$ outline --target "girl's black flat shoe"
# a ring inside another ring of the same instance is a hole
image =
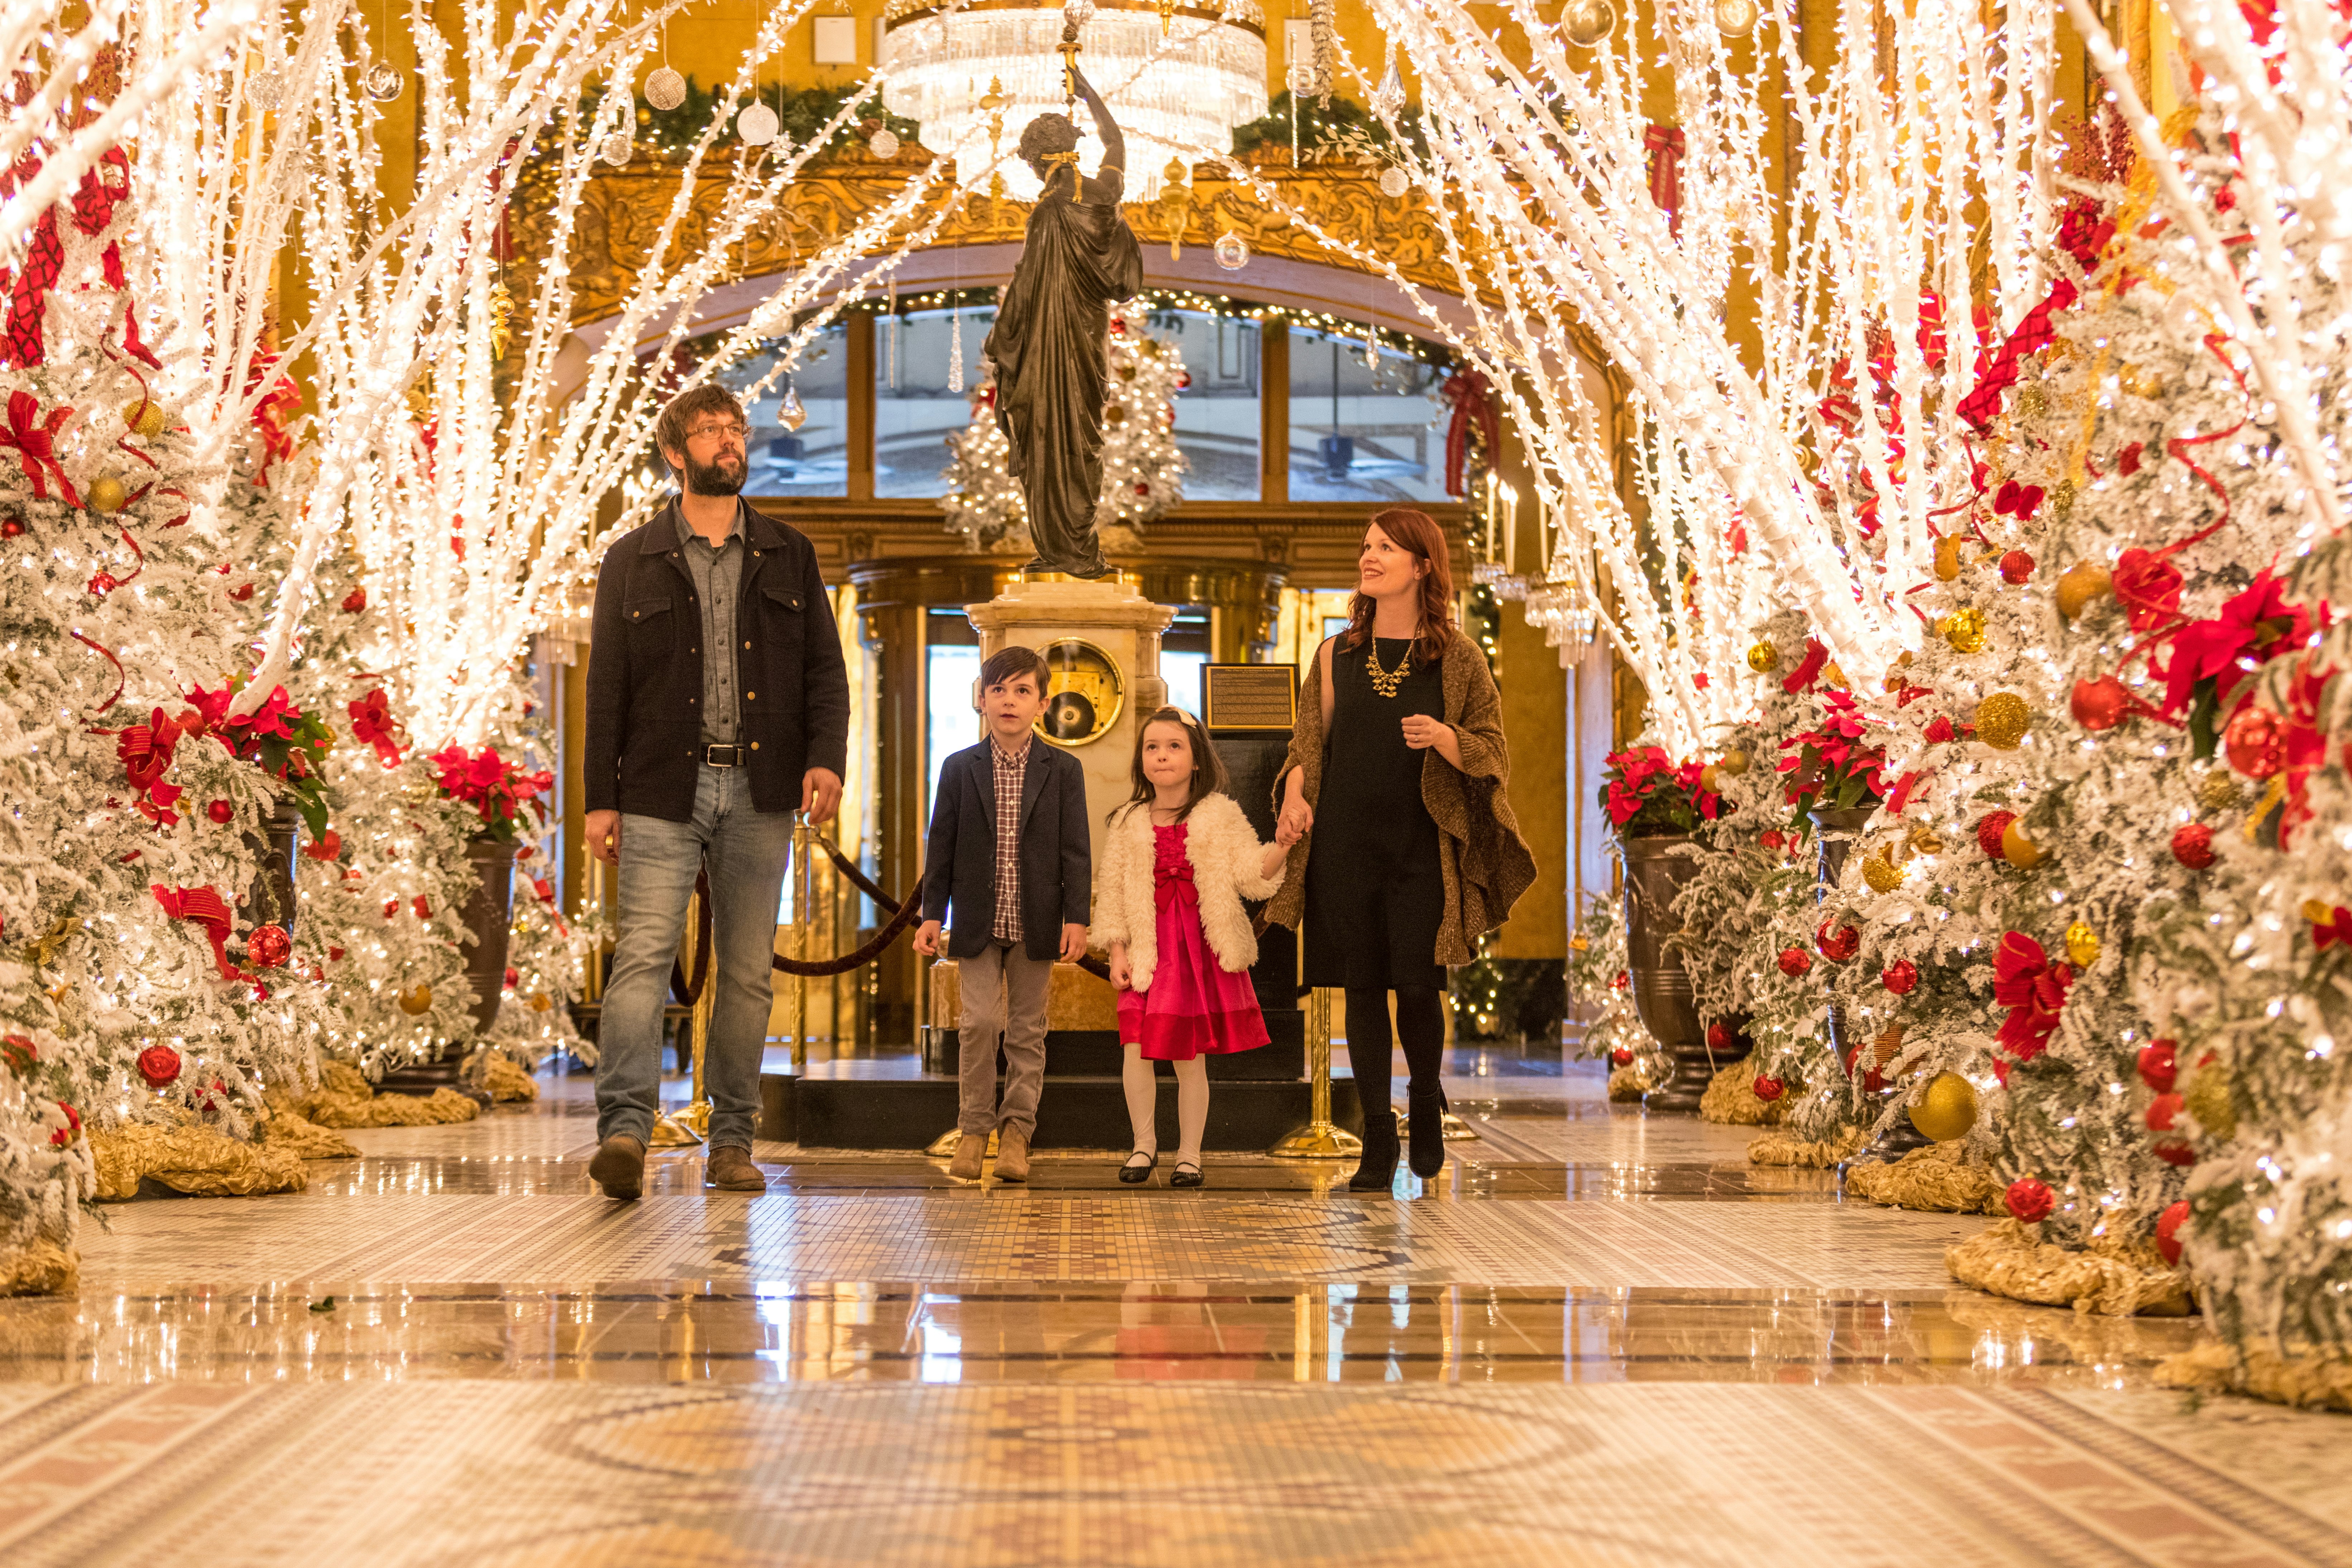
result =
[[[1171,1174],[1169,1185],[1175,1188],[1198,1188],[1204,1185],[1204,1174],[1199,1166],[1191,1162],[1179,1162]]]
[[[1119,1167],[1118,1178],[1123,1184],[1139,1184],[1148,1181],[1156,1166],[1157,1151],[1148,1153],[1139,1150],[1131,1153],[1128,1163]],[[1133,1163],[1140,1157],[1146,1163],[1139,1164]]]

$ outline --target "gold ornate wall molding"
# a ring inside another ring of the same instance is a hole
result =
[[[1376,170],[1335,163],[1290,167],[1285,149],[1255,163],[1258,173],[1313,222],[1391,261],[1410,282],[1438,296],[1459,297],[1462,283],[1418,195],[1391,199],[1378,190]],[[586,326],[617,312],[631,283],[647,261],[676,194],[679,165],[643,154],[629,165],[596,174],[581,202],[569,258],[575,326]],[[751,279],[793,268],[897,194],[930,156],[919,146],[907,146],[892,160],[877,159],[861,148],[835,154],[803,172],[775,217],[730,258],[730,279]],[[1186,201],[1130,204],[1125,210],[1140,243],[1164,258],[1172,238],[1192,252],[1230,230],[1247,243],[1253,255],[1378,277],[1256,200],[1245,185],[1216,176],[1204,165]],[[1021,244],[1027,205],[966,193],[940,230],[934,247]],[[675,257],[706,245],[732,174],[732,160],[718,158],[700,172],[692,207],[672,241]],[[545,256],[552,234],[549,213],[530,202],[527,181],[511,231],[524,258]],[[917,228],[939,210],[929,203],[906,226]],[[1246,295],[1249,275],[1236,272],[1228,286]]]

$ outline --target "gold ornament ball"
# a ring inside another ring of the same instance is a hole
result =
[[[2097,963],[2102,949],[2096,932],[2084,922],[2078,921],[2070,924],[2064,932],[2063,942],[2068,961],[2079,969],[2088,969]]]
[[[1874,891],[1885,893],[1895,890],[1903,883],[1904,872],[1885,853],[1867,856],[1863,862],[1863,872],[1865,882]]]
[[[551,1009],[552,999],[544,992],[533,994],[529,999],[529,1005],[533,1011],[544,1013]]]
[[[2013,820],[2004,827],[2000,840],[2003,858],[2010,864],[2024,869],[2029,869],[2039,864],[2046,856],[2046,851],[2024,834]]]
[[[2071,480],[2062,479],[2049,492],[2049,521],[2053,525],[2062,524],[2069,520],[2076,494],[2075,488]]]
[[[2223,769],[2217,767],[2204,775],[2197,784],[2195,793],[2199,805],[2205,809],[2212,811],[2225,810],[2238,803],[2241,797],[2241,788],[2234,776]]]
[[[1617,19],[1613,7],[1605,0],[1569,0],[1560,14],[1559,26],[1562,36],[1570,43],[1580,47],[1591,47],[1612,33]]]
[[[2095,602],[2112,593],[2112,578],[2108,569],[2100,563],[2086,560],[2074,563],[2060,579],[2055,591],[2056,605],[2062,616],[2070,621],[2077,617]]]
[[[2029,419],[2038,417],[2048,410],[2048,395],[2044,386],[2038,382],[2025,384],[2019,389],[2013,405],[2017,416]]]
[[[2032,716],[2030,709],[2021,698],[2011,692],[1994,692],[1979,701],[1975,710],[1974,721],[1978,740],[1998,750],[2012,750],[2020,745],[2029,731]]]
[[[1982,651],[1986,644],[1984,617],[1982,612],[1974,608],[1965,608],[1952,613],[1944,622],[1943,634],[1948,644],[1958,652],[1970,655]]]
[[[1702,766],[1697,784],[1701,791],[1709,794],[1720,794],[1717,764],[1709,763]]]
[[[1941,1143],[1965,1135],[1976,1122],[1979,1109],[1975,1088],[1965,1077],[1949,1071],[1939,1074],[1927,1084],[1909,1109],[1909,1116],[1920,1134]]]
[[[420,983],[416,985],[400,992],[397,998],[398,1005],[404,1013],[412,1016],[421,1016],[430,1010],[433,1004],[433,994],[428,984]]]
[[[1841,666],[1834,660],[1831,660],[1825,666],[1822,672],[1822,680],[1832,689],[1846,689],[1849,684]]]
[[[2217,1061],[2198,1068],[2183,1092],[2184,1104],[2204,1130],[2222,1139],[2232,1137],[2237,1130],[2237,1117],[2231,1101],[2230,1075],[2226,1068]]]
[[[128,491],[121,480],[110,476],[102,476],[89,484],[86,495],[87,503],[91,510],[103,513],[114,513],[127,504]]]
[[[1963,567],[1957,539],[1946,538],[1938,541],[1934,551],[1934,569],[1938,580],[1948,582],[1958,578]]]
[[[144,439],[152,439],[161,435],[165,427],[166,418],[162,405],[151,398],[133,398],[123,405],[121,411],[123,421],[131,433]]]
[[[1776,668],[1779,663],[1779,655],[1777,650],[1770,643],[1759,642],[1751,647],[1746,657],[1748,664],[1751,670],[1760,674],[1768,673]]]
[[[1716,0],[1712,9],[1713,21],[1720,32],[1729,37],[1745,37],[1751,33],[1759,17],[1759,9],[1754,0]]]
[[[1745,773],[1750,765],[1750,760],[1747,752],[1741,749],[1735,748],[1725,752],[1717,765],[1720,773],[1733,776],[1739,776]]]

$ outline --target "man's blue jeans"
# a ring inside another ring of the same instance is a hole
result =
[[[753,809],[748,772],[702,766],[691,823],[677,823],[638,815],[623,816],[619,846],[617,941],[601,1016],[597,1089],[599,1139],[623,1134],[647,1142],[658,1108],[663,1008],[698,871],[708,864],[713,921],[714,970],[707,982],[718,987],[705,1057],[705,1085],[712,1106],[709,1146],[751,1148],[758,1112],[760,1071],[772,994],[772,963],[781,890],[789,862],[793,816]]]

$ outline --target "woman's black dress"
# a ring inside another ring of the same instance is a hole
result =
[[[1405,742],[1401,721],[1413,713],[1444,719],[1442,661],[1424,664],[1417,657],[1394,698],[1381,696],[1373,685],[1364,644],[1349,650],[1334,643],[1331,665],[1333,703],[1306,877],[1305,979],[1309,985],[1353,989],[1444,988],[1446,973],[1434,958],[1444,899],[1438,829],[1423,799],[1421,782],[1426,754]],[[1412,639],[1377,638],[1381,668],[1393,672],[1405,659]]]

